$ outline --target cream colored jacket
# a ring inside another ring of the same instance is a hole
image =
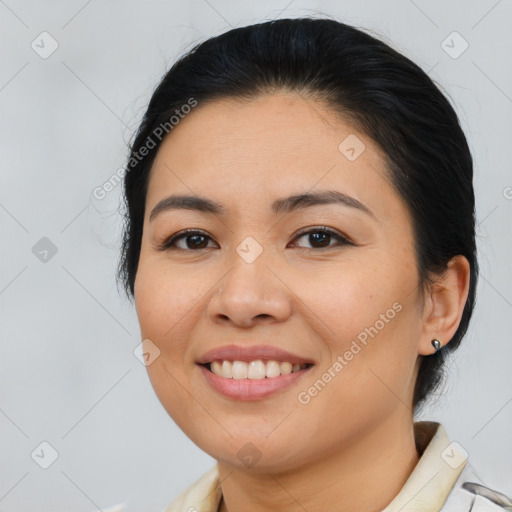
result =
[[[382,512],[495,512],[512,511],[512,501],[506,496],[478,483],[479,479],[473,471],[467,460],[467,454],[457,442],[450,443],[443,427],[439,423],[423,421],[414,423],[415,440],[421,457],[415,468],[399,493]],[[215,465],[197,481],[185,490],[166,508],[165,512],[218,512],[222,496],[217,465]]]

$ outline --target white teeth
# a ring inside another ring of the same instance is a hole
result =
[[[265,364],[260,359],[255,361],[251,361],[248,366],[248,370],[247,377],[250,379],[260,379],[265,378],[266,370]]]
[[[216,374],[218,375],[222,375],[222,364],[218,361],[213,361],[211,364],[211,371]]]
[[[220,361],[212,361],[210,364],[210,370],[215,374],[225,378],[257,380],[267,378],[274,378],[283,375],[287,375],[302,370],[308,366],[305,364],[293,364],[289,362],[280,362],[273,360],[264,361],[262,360],[255,360],[248,363],[244,361],[235,361],[224,360]]]
[[[278,362],[276,361],[271,360],[267,362],[266,369],[266,377],[271,378],[278,377],[280,374],[280,366]]]
[[[242,361],[234,361],[232,367],[232,375],[233,379],[246,379],[248,376],[248,366],[246,362]]]
[[[222,362],[222,366],[220,375],[223,377],[227,378],[231,378],[233,377],[232,370],[232,363],[229,361],[225,360]]]
[[[292,364],[288,362],[282,362],[280,365],[280,370],[282,375],[284,375],[292,373]]]

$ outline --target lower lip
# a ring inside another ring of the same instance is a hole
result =
[[[225,378],[215,374],[202,365],[198,365],[201,372],[209,385],[217,392],[229,398],[240,400],[256,400],[266,398],[293,384],[312,368],[312,366],[286,375],[282,375],[273,378],[253,379],[241,379]]]

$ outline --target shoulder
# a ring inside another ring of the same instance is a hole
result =
[[[461,511],[474,512],[512,512],[512,499],[503,493],[477,482],[480,480],[469,463],[468,463],[462,472],[443,507],[440,512],[457,512]]]
[[[180,493],[176,499],[166,508],[164,512],[217,512],[222,494],[221,493],[220,483],[217,464],[205,473],[195,482]]]

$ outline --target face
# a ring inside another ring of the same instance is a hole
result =
[[[390,184],[381,150],[371,139],[344,122],[322,103],[290,93],[262,96],[248,102],[221,100],[198,106],[179,123],[160,146],[149,180],[139,266],[135,282],[135,302],[143,340],[151,346],[152,362],[146,367],[154,390],[167,412],[192,441],[217,460],[241,468],[257,460],[257,469],[274,470],[290,468],[348,448],[357,438],[378,425],[411,421],[412,392],[416,375],[422,298],[419,288],[411,219],[408,208]],[[200,208],[191,201],[169,201],[170,196],[197,196],[215,204]],[[296,201],[285,198],[311,193],[311,197]]]

